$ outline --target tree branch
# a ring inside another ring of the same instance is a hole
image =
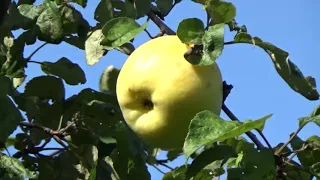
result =
[[[169,27],[164,23],[163,23],[161,19],[155,15],[155,14],[151,9],[147,14],[148,17],[159,27],[161,31],[169,35],[176,35],[176,33]]]

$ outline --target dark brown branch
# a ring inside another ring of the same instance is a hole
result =
[[[155,14],[151,9],[147,15],[160,29],[163,32],[169,35],[176,35],[176,33],[169,27],[164,23],[163,23],[161,19],[155,15]]]
[[[264,145],[257,139],[256,135],[249,131],[250,132],[246,132],[246,134],[254,143],[255,144],[256,144],[258,149],[260,149],[264,148]],[[239,120],[229,109],[224,103],[222,107],[223,110],[231,120],[235,121],[239,121]]]

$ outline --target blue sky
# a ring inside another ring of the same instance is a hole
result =
[[[261,48],[250,45],[240,44],[226,46],[218,61],[224,79],[234,87],[226,102],[227,106],[236,114],[240,120],[257,119],[269,114],[274,114],[267,122],[263,132],[273,146],[288,139],[289,135],[297,129],[297,118],[307,115],[318,105],[319,101],[310,102],[299,94],[295,93],[280,77],[275,70],[270,58]],[[320,81],[320,60],[319,47],[320,38],[317,32],[320,27],[320,22],[315,18],[320,16],[320,2],[315,0],[305,1],[300,0],[293,1],[285,0],[281,1],[271,0],[267,1],[232,1],[237,8],[237,20],[239,24],[245,24],[250,34],[272,43],[290,53],[290,60],[297,65],[305,75],[312,76]],[[33,57],[33,61],[55,61],[62,57],[66,57],[81,66],[86,73],[87,83],[79,86],[66,86],[67,97],[75,94],[87,87],[98,90],[98,84],[101,73],[110,64],[120,69],[128,56],[112,50],[94,66],[88,66],[85,61],[85,52],[67,44],[60,45],[48,45],[43,48]],[[200,5],[189,0],[185,0],[176,6],[170,15],[166,17],[166,24],[176,31],[179,22],[185,18],[197,17],[205,21],[206,16]],[[90,24],[94,26],[93,13],[98,1],[89,1],[87,9],[81,10]],[[318,127],[310,123],[299,135],[304,138],[314,135],[320,135]],[[43,74],[38,64],[29,64],[27,71],[27,80]],[[150,38],[143,32],[135,39],[134,46],[138,46]],[[152,180],[160,180],[163,175],[150,166],[149,170],[152,175]],[[155,36],[160,30],[151,22],[147,29]],[[25,49],[26,56],[43,43],[38,43]],[[183,164],[183,157],[169,165],[173,167]],[[225,40],[231,40],[234,34],[228,32]],[[142,24],[147,19],[143,18],[137,22]],[[18,90],[23,91],[25,83]],[[162,152],[158,158],[165,158]],[[224,113],[221,117],[227,119]]]

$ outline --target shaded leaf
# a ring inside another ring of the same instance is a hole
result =
[[[296,151],[297,151],[297,156],[299,160],[304,167],[308,168],[314,164],[318,162],[320,162],[320,149],[310,146],[297,136],[295,136],[291,142],[290,144],[293,150]]]
[[[103,26],[102,31],[105,37],[101,43],[102,45],[107,46],[109,47],[107,48],[115,48],[120,46],[128,42],[140,33],[147,27],[148,23],[148,22],[144,23],[141,27],[134,19],[126,17],[119,17],[113,19],[109,21]]]
[[[240,159],[236,165],[237,167],[233,168],[229,168],[227,169],[228,175],[228,179],[232,180],[245,179],[270,180],[274,180],[276,176],[276,167],[273,152],[269,150],[271,149],[266,148],[260,149],[262,150],[252,149],[244,152],[240,154],[241,159]]]
[[[101,0],[97,6],[94,13],[94,19],[96,20],[103,25],[114,17],[113,7],[112,4],[112,0]]]
[[[32,79],[26,84],[25,88],[25,92],[24,92],[26,96],[34,96],[39,97],[43,99],[51,99],[54,101],[58,101],[64,99],[65,95],[65,91],[63,83],[61,79],[51,76],[39,76]]]
[[[186,175],[185,174],[187,170],[186,166],[181,166],[177,167],[173,170],[169,172],[164,175],[162,180],[184,180],[186,179]]]
[[[113,164],[112,159],[108,156],[103,159],[98,159],[98,163],[96,169],[95,176],[96,177],[89,180],[120,180],[120,178],[113,166]]]
[[[7,96],[5,95],[10,94],[13,89],[13,85],[11,81],[8,77],[0,75],[0,97],[3,96]]]
[[[319,100],[319,94],[316,88],[315,83],[311,83],[314,79],[311,77],[305,77],[300,70],[294,63],[289,60],[289,54],[277,47],[270,43],[262,41],[259,37],[252,37],[246,33],[238,33],[233,40],[237,43],[247,43],[256,45],[263,49],[270,57],[276,69],[279,74],[288,85],[295,91],[303,96],[309,100]]]
[[[120,72],[120,69],[118,69],[112,66],[108,66],[104,71],[101,76],[100,78],[99,89],[102,92],[109,91],[115,93],[116,93],[116,88],[117,78]]]
[[[136,8],[135,8],[133,3],[128,0],[123,1],[119,0],[115,0],[111,2],[114,9],[114,17],[126,17],[134,19],[137,17],[137,12]]]
[[[189,19],[185,19],[180,22],[177,29],[177,35],[182,42],[186,44],[195,44],[197,45],[202,44],[202,38],[205,32],[203,23],[200,19],[196,18],[187,18]],[[172,4],[172,0],[170,0],[171,2]]]
[[[82,84],[86,83],[86,79],[84,71],[81,68],[78,64],[74,63],[73,63],[68,59],[64,57],[63,57],[58,60],[58,61],[54,63],[50,62],[43,62],[41,63],[41,67],[42,71],[49,75],[55,75],[65,80],[67,84],[72,85]]]
[[[137,14],[135,18],[138,19],[145,16],[149,11],[151,7],[151,0],[134,0],[134,6],[136,10]]]
[[[61,6],[60,9],[61,17],[64,35],[78,33],[79,37],[86,37],[90,27],[89,23],[84,19],[82,15],[75,7],[71,6],[63,5],[65,6]]]
[[[55,0],[55,2],[59,5],[63,4],[61,3],[69,2],[73,2],[78,4],[84,8],[87,6],[87,0]]]
[[[36,1],[34,0],[18,0],[18,5],[23,4],[32,4]]]
[[[317,176],[315,177],[320,178],[320,162],[318,162],[314,164],[310,167],[310,170],[314,176]]]
[[[85,50],[85,45],[86,39],[74,36],[68,36],[70,37],[65,37],[63,40],[67,43],[76,47],[82,50]]]
[[[1,128],[0,135],[0,142],[6,142],[6,139],[10,136],[8,135],[12,134],[17,127],[19,122],[22,121],[23,121],[22,115],[18,108],[17,108],[8,96],[0,96],[0,130]]]
[[[222,146],[215,146],[211,148],[205,150],[198,155],[192,162],[188,168],[186,174],[186,178],[189,179],[195,176],[197,176],[198,173],[208,165],[213,162],[219,160],[226,160],[231,157],[236,157],[237,155],[233,148],[230,146],[224,145],[220,145]]]
[[[262,130],[264,126],[266,120],[272,116],[268,115],[255,121],[249,120],[244,123],[233,121],[226,121],[222,119],[214,113],[210,111],[205,110],[205,111],[200,112],[192,119],[189,127],[189,131],[185,140],[184,147],[183,147],[185,154],[187,160],[190,155],[200,148],[202,146],[219,141],[222,141],[229,138],[236,137],[240,135],[253,129],[258,129]]]
[[[45,9],[43,5],[39,5],[37,6],[26,4],[22,4],[18,6],[14,3],[11,3],[10,7],[9,8],[9,13],[4,22],[3,25],[9,28],[9,29],[16,30],[21,28],[25,30],[33,28],[33,27],[36,22],[36,20],[42,12]]]
[[[38,175],[34,172],[30,171],[23,166],[23,165],[18,159],[3,155],[0,154],[0,179],[17,180],[23,180],[26,178],[36,178],[37,176]]]
[[[45,9],[40,15],[37,19],[36,26],[37,33],[38,37],[39,40],[54,44],[58,44],[62,41],[63,35],[63,27],[62,18],[58,8],[53,1],[45,1],[44,6],[45,4]]]
[[[157,0],[157,7],[161,13],[162,16],[166,16],[170,11],[173,5],[173,0]]]
[[[97,63],[100,59],[103,55],[104,56],[107,52],[101,44],[100,45],[101,41],[104,39],[104,36],[101,29],[99,29],[94,31],[93,31],[88,38],[85,43],[85,53],[86,61],[88,65],[93,65]]]

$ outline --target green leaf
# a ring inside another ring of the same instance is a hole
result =
[[[65,91],[63,83],[61,79],[51,76],[40,76],[32,79],[26,84],[25,91],[25,95],[28,96],[34,96],[39,97],[43,99],[51,99],[54,101],[59,101],[65,98]]]
[[[26,76],[19,78],[13,78],[13,81],[12,79],[13,86],[15,89],[21,86],[25,80],[26,78]]]
[[[78,10],[71,6],[63,6],[61,7],[60,8],[61,18],[63,25],[63,29],[64,35],[78,33],[79,37],[86,37],[90,27],[89,23],[83,18],[82,14]]]
[[[166,156],[169,161],[171,161],[175,159],[183,154],[183,150],[181,149],[176,149],[178,150],[173,150],[167,151],[167,155]]]
[[[93,100],[100,101],[107,103],[109,103],[113,105],[118,108],[120,108],[119,107],[116,95],[112,94],[113,93],[103,92],[105,93],[99,92],[89,88],[85,88],[73,99],[76,101],[72,103],[76,103],[87,104],[89,103],[93,101]]]
[[[214,113],[210,111],[205,110],[205,111],[200,112],[192,119],[189,127],[189,131],[185,140],[183,149],[185,153],[186,159],[188,159],[190,155],[200,148],[202,146],[219,141],[223,141],[229,138],[236,137],[240,135],[253,129],[258,129],[262,130],[264,126],[266,120],[272,116],[268,115],[255,121],[249,120],[244,123],[233,121],[226,121],[222,119]]]
[[[103,46],[100,44],[101,42],[104,38],[104,36],[101,29],[100,29],[93,31],[88,38],[85,43],[85,53],[86,61],[88,65],[93,65],[97,63],[100,59],[102,57],[107,54],[107,50],[105,50]]]
[[[45,9],[40,15],[37,19],[36,25],[36,30],[38,37],[39,40],[54,44],[58,44],[62,41],[63,35],[63,27],[62,18],[58,8],[53,1],[45,1],[44,6],[45,4]]]
[[[0,97],[2,96],[6,96],[6,95],[11,93],[13,89],[13,85],[11,81],[8,77],[0,75]]]
[[[55,75],[65,80],[67,84],[72,85],[78,85],[79,83],[82,84],[86,83],[86,79],[84,71],[81,68],[78,64],[74,63],[73,63],[68,59],[64,57],[63,57],[58,60],[58,61],[54,63],[50,62],[43,62],[41,63],[41,67],[42,71],[49,75]]]
[[[134,6],[136,10],[137,14],[135,18],[138,19],[145,16],[150,10],[151,6],[151,0],[135,0],[134,2]],[[163,1],[165,0],[161,0]]]
[[[12,134],[17,127],[19,122],[22,121],[23,121],[22,115],[18,108],[17,108],[8,96],[0,96],[0,130],[1,128],[0,135],[0,142],[6,142],[6,139],[10,136],[8,135]]]
[[[276,176],[276,167],[273,153],[270,149],[266,148],[260,149],[262,150],[252,149],[244,152],[238,155],[242,158],[240,160],[236,165],[238,166],[234,168],[229,168],[227,169],[228,175],[228,179],[232,180],[245,179],[274,180]]]
[[[202,38],[205,32],[204,25],[202,21],[200,19],[196,18],[187,18],[189,19],[185,19],[180,22],[177,29],[177,35],[182,42],[186,44],[195,44],[197,45],[202,44]],[[172,4],[172,0],[170,0],[171,2]]]
[[[311,178],[311,174],[301,169],[300,169],[293,165],[287,165],[283,167],[283,173],[284,173],[287,175],[281,178],[286,178],[288,180],[310,180],[314,178]]]
[[[109,91],[115,93],[116,93],[116,88],[117,78],[120,72],[120,69],[118,69],[112,66],[108,66],[104,71],[101,76],[100,78],[99,89],[102,92]]]
[[[164,175],[162,180],[184,180],[186,179],[186,175],[185,174],[187,170],[186,166],[181,166],[177,167],[173,170],[169,172]]]
[[[224,24],[217,24],[213,26],[210,26],[208,30],[205,33],[203,37],[203,49],[204,53],[202,57],[201,62],[197,65],[210,65],[215,62],[217,58],[221,55],[224,47]]]
[[[0,179],[17,180],[23,180],[26,178],[30,178],[32,179],[37,177],[37,176],[36,172],[29,171],[28,169],[23,166],[23,165],[18,159],[3,155],[0,154]]]
[[[142,180],[150,180],[150,175],[147,169],[146,162],[146,155],[144,150],[145,144],[123,123],[119,123],[114,134],[117,141],[117,148],[111,156],[113,163],[113,165],[118,174],[121,179],[134,179],[137,177]]]
[[[6,54],[6,59],[1,68],[1,74],[7,76],[11,78],[18,78],[23,77],[25,76],[24,71],[24,67],[26,66],[26,62],[23,56],[23,54],[25,43],[25,38],[24,34],[22,34],[16,39],[15,40],[12,36],[8,36],[4,37],[4,44],[7,51]]]
[[[54,158],[48,158],[44,157],[38,158],[39,172],[39,179],[57,179],[61,180],[80,179],[88,179],[90,170],[84,167],[79,160],[79,159],[76,153],[72,151],[66,151],[64,152],[59,154],[58,157]]]
[[[314,164],[310,167],[310,170],[314,176],[317,176],[315,177],[320,178],[320,162],[318,162]]]
[[[128,42],[135,37],[140,33],[147,27],[148,23],[148,22],[144,23],[141,27],[134,19],[126,17],[119,17],[113,19],[109,21],[103,26],[102,31],[105,37],[101,43],[102,45],[114,48],[118,47]]]
[[[235,138],[229,138],[221,142],[220,141],[220,145],[226,145],[230,146],[234,149],[237,154],[254,149],[254,146],[256,146],[252,143],[247,142],[247,140],[245,138],[241,137],[237,137]]]
[[[299,121],[299,127],[301,128],[303,127],[310,122],[313,122],[320,127],[320,105],[316,107],[310,115],[309,117],[303,117],[298,119]]]
[[[119,0],[116,0],[112,1],[112,7],[118,10],[114,11],[114,17],[126,17],[134,19],[136,19],[137,15],[137,11],[133,4],[129,1],[127,0],[123,1]]]
[[[14,145],[16,142],[16,138],[10,137],[9,136],[3,145],[5,146],[1,147],[0,146],[0,151],[3,151],[5,147],[6,148],[9,148],[10,146],[14,146]]]
[[[112,4],[112,0],[101,0],[97,6],[94,13],[94,19],[99,22],[99,23],[103,25],[114,17],[113,7]]]
[[[115,108],[112,104],[106,103],[98,100],[94,100],[90,102],[89,102],[87,106],[84,107],[83,112],[86,118],[84,118],[82,123],[83,123],[97,136],[101,138],[105,137],[109,137],[112,133],[113,132],[116,125],[119,121],[121,117],[121,112]]]
[[[311,77],[305,77],[300,70],[294,63],[289,60],[289,54],[286,52],[270,43],[262,41],[259,37],[252,37],[246,33],[239,33],[234,37],[234,42],[239,43],[244,43],[253,44],[258,46],[264,50],[270,57],[276,69],[279,74],[288,85],[295,91],[303,96],[309,100],[319,100],[319,94],[316,88],[315,83],[313,83],[314,79]]]
[[[188,168],[186,174],[186,178],[189,179],[195,176],[203,169],[208,165],[213,162],[219,160],[226,160],[231,157],[236,157],[237,155],[233,148],[230,146],[224,145],[220,145],[222,146],[215,146],[211,148],[205,150],[194,159]]]
[[[302,165],[303,166],[307,168],[318,162],[320,162],[320,148],[318,147],[311,146],[307,143],[306,143],[301,139],[297,136],[295,136],[291,142],[290,144],[292,148],[294,151],[298,151],[297,154],[297,156]]]
[[[233,19],[236,15],[236,8],[231,2],[227,2],[222,0],[207,0],[205,5],[205,9],[206,9],[211,19],[211,24],[218,24],[223,23],[223,24],[227,23]]]
[[[55,0],[55,2],[59,5],[60,5],[66,2],[73,2],[78,4],[84,8],[87,6],[87,0],[66,0],[68,1],[60,0]]]
[[[64,40],[67,43],[76,47],[82,50],[85,50],[85,43],[86,39],[74,36],[70,36],[68,37],[64,37],[63,41]]]
[[[157,0],[157,7],[161,13],[162,16],[166,16],[170,11],[173,5],[173,0]]]
[[[21,28],[24,29],[24,30],[33,28],[34,24],[36,23],[36,19],[37,19],[44,9],[44,6],[42,5],[37,6],[26,4],[22,4],[17,7],[18,6],[14,3],[12,3],[9,8],[9,13],[3,24],[6,27],[13,30],[16,30]]]
[[[120,178],[113,166],[113,163],[111,158],[107,156],[103,159],[98,159],[98,163],[96,169],[96,177],[89,180],[120,180]]]

